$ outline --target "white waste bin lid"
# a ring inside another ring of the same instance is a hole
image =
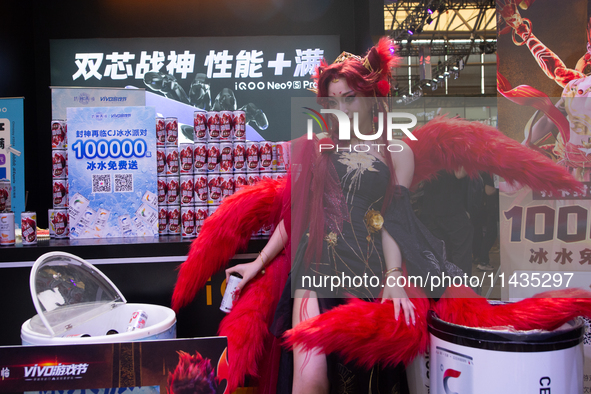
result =
[[[125,298],[113,283],[101,272],[94,266],[77,256],[63,252],[51,252],[43,255],[37,259],[32,268],[30,276],[30,288],[33,302],[38,314],[31,319],[31,328],[36,332],[52,336],[57,336],[74,327],[126,303]]]

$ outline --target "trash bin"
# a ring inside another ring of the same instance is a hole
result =
[[[583,393],[583,339],[585,330],[583,320],[578,318],[551,332],[542,330],[518,331],[507,329],[483,329],[460,326],[443,321],[431,310],[428,316],[428,322],[430,337],[430,394],[468,393],[490,394],[507,393]]]
[[[21,331],[22,345],[47,345],[126,342],[176,338],[176,316],[174,311],[166,307],[147,304],[128,304],[122,294],[110,280],[94,266],[77,256],[62,252],[50,252],[40,257],[33,265],[30,276],[30,288],[33,301],[38,314],[23,323]],[[144,323],[132,318],[142,314],[138,311],[144,311],[147,316]]]

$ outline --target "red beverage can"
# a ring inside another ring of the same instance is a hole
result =
[[[167,235],[168,233],[168,207],[164,206],[162,206],[158,208],[158,233],[161,235]]]
[[[55,215],[57,211],[57,209],[49,209],[48,212],[48,226],[49,234],[50,238],[55,238],[55,230],[52,222]]]
[[[286,160],[288,163],[289,159],[287,157],[287,151],[289,148],[284,141],[280,141],[276,143],[276,149],[277,161],[276,170],[279,171],[286,171],[287,167],[286,164]]]
[[[56,119],[51,121],[52,141],[52,149],[65,149],[67,145],[66,122],[63,120]]]
[[[166,179],[167,196],[166,200],[168,205],[180,205],[180,189],[179,178],[176,176],[167,176]]]
[[[220,142],[220,173],[232,173],[233,169],[233,142]]]
[[[247,172],[254,172],[258,173],[260,168],[259,146],[258,142],[254,141],[246,141],[246,154]]]
[[[232,118],[233,116],[232,111],[219,111],[220,123],[220,141],[231,141],[233,136],[232,133]]]
[[[247,181],[248,185],[254,185],[262,180],[259,173],[247,173]]]
[[[22,212],[21,215],[21,223],[22,245],[32,245],[37,243],[37,231],[36,212]]]
[[[232,273],[229,278],[228,282],[227,282],[223,298],[221,304],[220,308],[223,312],[228,313],[232,310],[233,304],[238,298],[239,295],[236,289],[238,285],[242,280],[242,276],[236,273]]]
[[[221,188],[222,184],[222,178],[220,174],[207,174],[208,190],[208,204],[218,204],[221,202],[222,192]]]
[[[13,212],[4,212],[0,214],[0,246],[7,246],[15,244],[15,218]]]
[[[203,142],[196,142],[193,147],[194,159],[194,173],[207,173],[207,143]]]
[[[273,173],[268,172],[266,173],[260,173],[260,176],[261,180],[272,180],[273,178]]]
[[[166,133],[165,122],[164,118],[160,117],[156,117],[155,121],[156,123],[156,145],[164,147],[166,144]]]
[[[291,143],[292,142],[288,141],[282,144],[283,159],[286,172],[288,170],[289,170],[291,163]]]
[[[208,180],[206,174],[195,174],[194,177],[195,204],[207,204],[208,196]]]
[[[180,180],[180,201],[182,206],[193,205],[194,201],[194,186],[193,181],[194,183],[193,175],[181,175]]]
[[[195,237],[195,208],[192,206],[188,206],[184,207],[181,207],[181,236],[184,238],[190,238]]]
[[[207,139],[207,121],[206,112],[200,110],[194,112],[194,142],[201,141],[205,142]]]
[[[165,148],[166,162],[166,175],[179,175],[179,155],[178,148],[170,146]]]
[[[166,141],[166,146],[178,146],[178,119],[175,117],[167,117],[165,119]]]
[[[208,143],[207,150],[207,169],[209,173],[220,173],[220,143]]]
[[[53,208],[66,208],[68,199],[67,190],[68,189],[67,180],[63,179],[54,179],[53,182]]]
[[[272,171],[275,172],[277,171],[277,164],[278,160],[277,147],[279,143],[277,142],[272,142]]]
[[[146,312],[142,310],[138,310],[134,312],[133,312],[127,327],[127,332],[133,331],[135,330],[144,328],[146,326],[146,322],[148,318],[148,316]]]
[[[157,147],[157,174],[158,176],[162,176],[166,174],[166,151],[164,147]]]
[[[270,237],[272,233],[274,230],[274,225],[272,224],[266,224],[261,228],[260,235],[263,237]]]
[[[167,203],[167,181],[166,177],[161,177],[160,175],[157,179],[157,185],[158,201],[158,205],[166,205]]]
[[[260,172],[273,172],[273,143],[269,141],[259,141]]]
[[[208,134],[207,135],[207,142],[219,142],[220,138],[220,120],[219,113],[215,111],[210,111],[206,113]]]
[[[246,173],[236,173],[238,174],[234,174],[234,178],[235,192],[239,191],[239,190],[248,185],[247,177]]]
[[[221,174],[221,187],[222,195],[221,200],[223,201],[225,198],[234,194],[234,175],[232,174]]]
[[[211,217],[215,212],[219,206],[220,205],[209,205],[207,206],[208,212],[208,217]]]
[[[272,179],[277,180],[286,179],[287,177],[287,172],[283,171],[282,171],[272,174]]]
[[[177,235],[181,233],[180,218],[180,206],[174,205],[176,206],[171,206],[167,207],[168,229],[168,234],[173,234],[171,235],[177,234]]]
[[[63,179],[67,178],[67,150],[63,149],[56,149],[52,151],[52,175],[54,179]]]
[[[193,144],[191,143],[184,143],[179,145],[180,169],[180,174],[193,174],[193,159],[194,161]]]
[[[0,212],[7,211],[11,211],[11,193],[12,189],[11,185],[11,181],[3,178],[0,182]]]
[[[208,206],[206,205],[196,205],[195,208],[195,235],[198,235],[200,233],[203,223],[208,216],[209,211],[208,210]]]
[[[246,124],[245,119],[245,112],[241,110],[236,110],[238,111],[233,111],[233,130],[234,128],[233,134],[235,140],[246,141],[246,135],[245,128]]]
[[[51,219],[51,223],[50,225],[53,229],[55,234],[55,238],[68,238],[69,234],[68,213],[66,209],[60,209],[54,210],[54,214]]]
[[[246,172],[246,143],[243,141],[238,141],[233,143],[233,168],[234,172]]]

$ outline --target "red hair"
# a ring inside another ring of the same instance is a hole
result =
[[[341,77],[345,77],[350,88],[366,97],[385,97],[389,92],[389,86],[384,90],[384,83],[389,85],[388,81],[390,77],[391,69],[397,65],[399,58],[395,55],[393,42],[387,38],[381,38],[377,45],[371,48],[368,52],[365,57],[361,59],[355,56],[349,57],[345,61],[329,65],[323,60],[321,64],[317,69],[313,78],[317,84],[318,92],[318,103],[323,105],[323,98],[328,97],[328,86],[331,80]]]

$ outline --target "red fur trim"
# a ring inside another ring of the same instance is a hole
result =
[[[386,37],[382,37],[379,41],[375,48],[380,58],[382,66],[381,69],[381,73],[385,78],[390,78],[390,70],[398,65],[400,58],[395,51],[395,45],[393,41]],[[386,92],[384,95],[388,94]]]
[[[197,291],[203,287],[208,279],[215,273],[224,267],[237,251],[245,249],[253,233],[279,214],[275,212],[279,207],[275,200],[282,192],[286,184],[285,180],[263,180],[255,185],[246,187],[228,198],[223,202],[213,215],[205,220],[200,234],[193,242],[187,259],[180,267],[179,273],[172,299],[172,308],[176,311],[190,302],[194,297]]]
[[[388,94],[390,90],[390,86],[389,82],[385,80],[382,80],[377,83],[378,93],[379,91],[380,95],[385,96]]]
[[[286,344],[291,347],[302,344],[306,350],[317,347],[326,353],[338,352],[348,361],[354,360],[360,365],[369,368],[379,362],[394,365],[400,362],[409,363],[416,355],[425,351],[428,347],[428,337],[426,317],[430,305],[428,299],[413,299],[416,309],[417,323],[416,327],[407,327],[402,319],[395,321],[391,303],[379,304],[353,300],[347,305],[339,307],[303,322],[286,333]],[[571,289],[548,292],[516,303],[497,305],[490,305],[485,298],[476,295],[470,288],[448,288],[442,299],[430,306],[442,320],[455,324],[478,328],[509,327],[519,330],[531,330],[535,329],[552,330],[578,316],[591,317],[591,292],[579,289]],[[411,289],[406,289],[410,298],[416,296]]]
[[[580,289],[568,289],[542,293],[535,296],[518,302],[499,305],[491,305],[483,298],[443,298],[438,301],[434,308],[438,316],[445,321],[460,325],[483,328],[500,327],[510,327],[516,330],[531,330],[536,329],[553,330],[570,320],[578,316],[591,317],[591,292]],[[456,294],[457,289],[448,288],[445,296]]]
[[[411,325],[407,326],[403,317],[399,317],[398,322],[394,318],[393,304],[389,301],[384,303],[372,302],[366,302],[355,299],[346,305],[340,306],[301,323],[293,329],[286,332],[286,344],[290,347],[301,344],[305,349],[320,348],[325,353],[339,352],[348,362],[354,360],[360,365],[370,368],[379,362],[389,365],[396,365],[401,362],[408,363],[412,361],[417,354],[426,352],[428,345],[428,336],[426,318],[430,301],[419,294],[417,289],[406,289],[409,297],[418,296],[423,298],[414,298],[413,302],[415,306],[416,326]]]
[[[234,304],[231,312],[220,322],[219,335],[228,337],[229,356],[231,375],[228,380],[229,392],[233,392],[238,387],[242,385],[246,374],[255,377],[260,376],[258,367],[269,356],[271,335],[268,328],[272,322],[274,313],[283,288],[286,282],[290,267],[289,261],[285,254],[281,254],[269,264],[264,275],[259,275],[248,284],[241,293],[239,298]]]
[[[475,176],[479,170],[502,176],[509,183],[517,182],[537,191],[546,191],[556,193],[561,189],[573,192],[581,189],[581,185],[565,169],[550,160],[503,134],[493,127],[456,118],[450,119],[439,116],[413,132],[417,140],[404,139],[414,153],[415,169],[413,187],[423,180],[432,179],[439,170],[453,171],[463,166],[470,176]]]

